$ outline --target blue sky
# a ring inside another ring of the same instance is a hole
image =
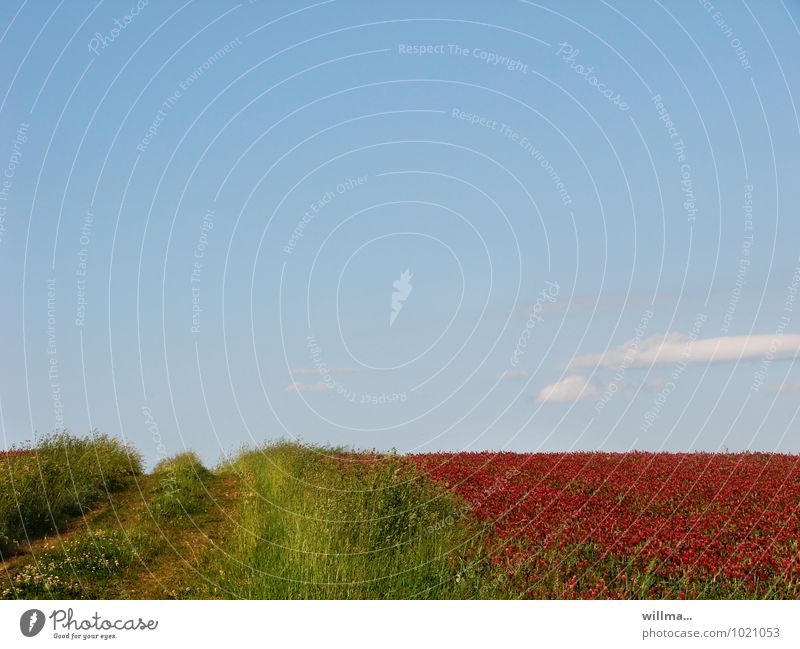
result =
[[[800,452],[800,316],[795,307],[800,275],[798,67],[800,10],[796,2],[443,2],[124,2],[9,2],[1,22],[0,157],[4,183],[0,197],[0,404],[4,447],[64,425],[77,433],[94,428],[129,438],[151,461],[189,446],[211,461],[241,445],[280,437],[377,449],[652,450],[750,449]]]

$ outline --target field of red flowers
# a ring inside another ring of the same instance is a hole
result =
[[[30,450],[17,449],[15,450],[8,450],[4,451],[0,450],[0,460],[11,458],[19,456],[28,455],[34,452]]]
[[[483,524],[495,577],[485,596],[559,598],[800,598],[800,457],[769,454],[568,453],[564,454],[463,453],[411,456],[420,471],[462,496],[466,516]]]

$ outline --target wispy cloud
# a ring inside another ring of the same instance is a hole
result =
[[[497,375],[497,379],[500,381],[512,380],[525,378],[529,376],[529,372],[522,370],[508,370],[501,372]]]
[[[634,367],[647,367],[661,365],[670,365],[680,362],[699,364],[733,362],[741,360],[751,360],[766,357],[773,359],[787,359],[800,355],[800,334],[735,336],[727,336],[693,340],[688,336],[678,333],[656,334],[643,340],[636,346],[633,341],[629,341],[604,353],[576,357],[570,363],[570,367],[614,369],[621,366]]]
[[[312,375],[321,376],[327,374],[335,375],[348,374],[362,371],[362,368],[345,367],[333,368],[326,368],[328,367],[320,368],[299,367],[291,369],[291,374],[295,376]]]
[[[336,383],[333,382],[329,383],[322,381],[309,383],[309,382],[296,381],[291,383],[284,388],[284,392],[319,392],[336,387]]]
[[[800,380],[786,380],[780,384],[773,386],[773,392],[780,394],[787,394],[800,393]]]
[[[666,378],[660,377],[656,377],[648,380],[642,385],[640,389],[647,392],[655,392],[659,391],[665,387],[668,382]]]
[[[610,293],[597,295],[579,296],[572,296],[567,299],[561,299],[543,304],[540,308],[541,312],[553,312],[557,313],[602,310],[608,308],[618,309],[624,306],[629,307],[654,304],[654,297],[652,293],[632,293]],[[529,315],[533,310],[533,305],[527,305],[521,308],[524,314]],[[655,299],[669,299],[670,296],[660,296]]]
[[[583,399],[597,398],[602,395],[602,388],[597,383],[579,375],[571,375],[558,382],[548,385],[541,389],[535,401],[539,403],[546,403],[575,401]]]

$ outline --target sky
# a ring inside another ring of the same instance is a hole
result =
[[[0,19],[0,291],[0,446],[8,447],[64,427],[79,435],[95,429],[132,442],[150,463],[188,447],[212,463],[240,447],[283,438],[318,444],[406,452],[500,449],[527,451],[603,450],[800,452],[800,229],[799,4],[788,0],[769,2],[377,2],[337,0],[318,2],[8,1]]]

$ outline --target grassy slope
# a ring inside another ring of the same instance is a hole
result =
[[[133,477],[142,474],[141,458],[137,452],[113,438],[97,434],[83,438],[75,437],[65,432],[40,439],[36,446],[17,449],[18,454],[8,457],[0,457],[0,559],[23,549],[32,540],[62,528],[67,522],[104,502],[108,496],[130,485]]]
[[[480,574],[474,567],[483,547],[474,529],[457,515],[461,505],[415,473],[409,462],[397,457],[374,457],[282,444],[243,453],[232,462],[212,472],[203,467],[196,456],[186,453],[159,464],[151,475],[135,477],[135,483],[107,495],[107,505],[78,517],[58,534],[28,544],[25,553],[0,564],[0,598],[161,598],[165,597],[220,598],[348,598],[473,597],[479,592]]]
[[[222,531],[236,495],[236,485],[230,478],[215,476],[202,467],[193,455],[183,455],[160,464],[152,475],[142,476],[126,489],[108,495],[107,505],[76,520],[59,534],[29,544],[25,553],[0,564],[0,598],[87,598],[91,599],[166,598],[183,597],[196,588],[197,567],[204,552],[221,540]]]
[[[372,458],[366,455],[344,454],[283,444],[245,453],[224,470],[240,477],[243,495],[235,511],[236,525],[224,545],[224,552],[209,553],[204,569],[210,581],[196,596],[259,598],[434,598],[469,597],[475,594],[480,575],[467,565],[479,555],[481,546],[469,525],[454,520],[458,504],[418,476],[406,461],[394,457]]]

